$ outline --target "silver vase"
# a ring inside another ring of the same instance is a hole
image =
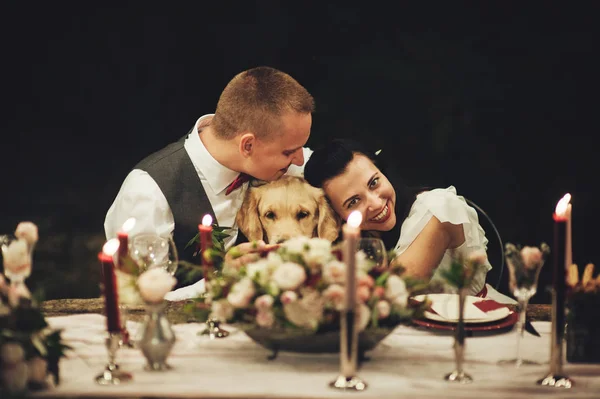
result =
[[[142,327],[142,332],[141,337],[137,344],[147,360],[146,370],[155,371],[160,371],[172,368],[166,362],[167,359],[176,340],[176,338],[169,322],[164,313],[165,303],[146,303],[146,310],[147,312]]]

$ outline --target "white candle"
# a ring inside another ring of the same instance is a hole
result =
[[[356,250],[358,242],[360,238],[360,229],[359,227],[362,221],[362,214],[358,211],[353,211],[349,216],[346,223],[342,228],[344,244],[344,251],[343,258],[346,265],[346,280],[345,311],[354,311],[356,304]]]

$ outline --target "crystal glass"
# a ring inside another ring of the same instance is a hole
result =
[[[373,263],[375,270],[382,271],[388,267],[388,261],[387,252],[384,243],[381,239],[373,237],[363,237],[358,241],[357,248],[357,252],[362,251],[365,255],[368,260]]]
[[[540,364],[533,361],[523,359],[520,350],[522,339],[524,335],[526,320],[526,311],[529,300],[536,294],[538,280],[541,269],[550,250],[548,246],[544,243],[541,244],[540,248],[528,247],[521,249],[517,248],[514,244],[508,243],[505,246],[505,254],[509,271],[509,289],[518,302],[519,320],[516,326],[517,330],[516,358],[502,360],[498,363],[505,365],[513,365],[517,367],[524,365],[531,365]]]
[[[178,264],[178,253],[174,242],[171,236],[163,236],[156,234],[144,233],[133,236],[130,240],[130,255],[136,261],[140,267],[140,273],[149,269],[157,267],[163,268],[173,276],[176,272]]]
[[[117,385],[131,381],[132,377],[131,373],[121,370],[116,361],[116,354],[121,345],[122,340],[121,333],[110,333],[106,339],[106,346],[108,354],[108,362],[106,363],[104,371],[97,375],[95,378],[96,383],[100,385]]]

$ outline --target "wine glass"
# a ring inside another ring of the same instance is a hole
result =
[[[133,236],[130,240],[130,252],[131,256],[138,264],[140,268],[140,273],[153,268],[160,267],[164,269],[173,276],[176,272],[178,264],[178,253],[174,242],[171,235],[161,235],[150,233],[144,233]]]
[[[539,248],[531,247],[517,248],[514,244],[508,243],[505,246],[505,254],[509,271],[509,287],[511,292],[518,302],[519,320],[517,324],[517,334],[516,357],[513,359],[501,360],[499,363],[503,365],[513,365],[516,367],[523,365],[533,365],[540,364],[533,361],[523,359],[520,352],[521,341],[523,337],[526,320],[526,311],[530,298],[534,296],[537,290],[537,285],[540,272],[546,258],[550,251],[549,246],[543,242]]]
[[[386,249],[384,243],[381,239],[374,237],[364,237],[360,238],[357,244],[357,252],[362,251],[369,262],[372,262],[373,266],[373,270],[379,272],[383,272],[388,266],[388,258]]]

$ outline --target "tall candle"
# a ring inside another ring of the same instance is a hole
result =
[[[201,260],[203,267],[203,274],[205,279],[208,279],[209,267],[212,267],[212,263],[210,259],[205,256],[205,250],[212,248],[212,218],[210,214],[207,214],[203,217],[202,222],[198,227],[199,231],[200,245],[200,254]]]
[[[103,291],[105,302],[105,313],[108,332],[113,333],[121,332],[120,315],[118,305],[118,292],[116,279],[115,268],[113,257],[119,247],[119,239],[113,238],[104,244],[102,252],[99,253],[98,257],[102,265],[103,285]]]
[[[349,311],[354,311],[356,304],[356,252],[358,241],[360,238],[360,229],[359,227],[362,221],[362,214],[358,211],[353,211],[349,216],[346,224],[342,227],[344,248],[343,259],[346,266],[346,286],[345,305],[344,310]]]
[[[572,240],[572,205],[570,202],[567,207],[567,221],[566,228],[567,226],[566,239],[566,264],[567,268],[573,263]]]
[[[567,246],[567,226],[569,209],[570,194],[566,194],[557,204],[553,218],[555,222],[554,227],[554,242],[553,289],[552,319],[553,327],[551,334],[551,373],[560,373],[562,368],[562,342],[564,334],[565,314],[565,293],[566,285],[565,280],[568,267]]]

